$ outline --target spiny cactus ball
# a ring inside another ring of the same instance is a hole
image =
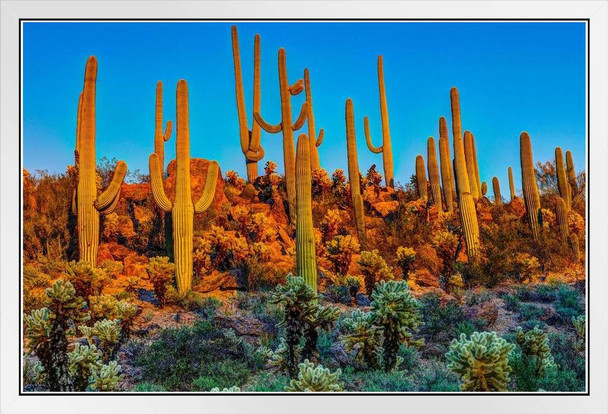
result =
[[[307,359],[304,362],[299,364],[299,371],[297,379],[292,379],[290,383],[285,389],[286,391],[295,392],[335,392],[342,391],[342,384],[338,382],[341,371],[340,369],[332,373],[329,369],[325,368],[321,365],[316,366]]]

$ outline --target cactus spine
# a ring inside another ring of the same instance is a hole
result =
[[[446,121],[444,117],[440,117],[439,122],[440,137],[439,142],[439,147],[442,183],[443,187],[443,193],[447,208],[447,211],[451,213],[453,210],[453,202],[452,200],[454,192],[454,182],[452,178],[452,171],[451,158],[449,148],[449,143],[447,125]]]
[[[509,165],[508,170],[509,185],[510,193],[510,199],[511,201],[515,200],[516,196],[514,183],[513,174],[512,168]]]
[[[116,165],[112,180],[104,192],[98,195],[98,191],[96,183],[96,160],[95,149],[96,127],[95,111],[97,62],[95,56],[89,56],[86,65],[83,90],[80,96],[79,103],[76,140],[75,159],[78,177],[78,183],[73,199],[73,210],[76,211],[77,220],[79,251],[79,259],[96,267],[99,242],[99,213],[108,214],[114,210],[119,200],[121,186],[127,171],[127,164],[123,161],[119,161]]]
[[[306,67],[304,71],[304,83],[308,114],[308,135],[310,150],[310,156],[311,170],[320,169],[320,162],[317,148],[322,144],[324,136],[324,129],[320,129],[318,137],[317,137],[315,128],[314,111],[313,109],[312,94],[309,75],[309,71]]]
[[[174,201],[169,200],[163,187],[162,174],[158,156],[155,152],[149,156],[150,181],[153,197],[158,206],[165,211],[172,213],[172,231],[174,251],[174,259],[176,267],[176,279],[178,291],[183,294],[191,289],[193,266],[192,250],[193,246],[193,225],[194,213],[201,213],[207,210],[214,198],[219,171],[218,164],[214,161],[210,162],[208,169],[203,193],[198,201],[193,204],[191,196],[190,163],[189,113],[188,104],[188,88],[185,80],[180,80],[177,85],[176,110],[176,176]]]
[[[570,184],[572,192],[572,196],[575,196],[578,192],[578,187],[576,179],[576,175],[571,151],[566,151],[566,170],[569,184]]]
[[[258,177],[258,161],[264,157],[264,151],[260,144],[261,136],[261,130],[259,124],[253,122],[252,129],[249,131],[244,97],[240,55],[237,29],[236,26],[232,26],[232,42],[234,66],[235,78],[235,85],[241,149],[245,157],[248,181],[251,183]],[[254,40],[254,69],[253,92],[253,112],[259,112],[261,103],[260,74],[260,36],[256,34]]]
[[[428,170],[429,179],[431,187],[431,191],[434,205],[435,204],[439,212],[442,212],[441,183],[440,182],[439,167],[436,153],[436,149],[435,142],[433,137],[429,137],[427,141],[427,148]]]
[[[497,177],[493,177],[492,181],[494,196],[494,200],[495,205],[501,205],[502,203],[502,198],[500,188],[500,183],[498,178]]]
[[[463,140],[462,135],[460,108],[458,91],[455,87],[450,90],[451,101],[452,123],[454,142],[454,161],[455,171],[458,189],[458,198],[461,222],[469,259],[473,259],[477,254],[479,247],[479,231],[475,205],[473,198],[469,181]]]
[[[302,277],[315,293],[317,292],[317,272],[315,242],[313,227],[311,196],[311,175],[310,154],[309,137],[305,134],[300,134],[297,141],[296,166],[296,244],[297,266],[298,276]]]
[[[562,197],[556,197],[556,217],[559,230],[560,238],[565,241],[567,240],[569,234],[568,219],[568,211],[567,206],[565,202]]]
[[[369,123],[368,116],[364,118],[365,135],[367,145],[370,151],[377,154],[382,152],[386,187],[394,187],[394,172],[392,150],[389,123],[389,118],[386,95],[383,68],[383,59],[382,55],[379,55],[377,60],[378,82],[379,86],[380,104],[382,128],[382,132],[383,142],[381,147],[374,147],[372,141],[369,129]]]
[[[417,155],[415,163],[416,169],[416,177],[417,187],[419,199],[426,201],[428,200],[427,181],[425,167],[424,163],[424,159],[422,155]]]
[[[569,211],[571,207],[571,200],[570,185],[567,178],[565,165],[564,164],[564,159],[561,147],[555,147],[555,158],[557,178],[558,189],[561,197],[565,203],[567,211]]]
[[[470,189],[471,194],[476,201],[481,195],[481,190],[477,184],[477,179],[475,171],[475,165],[473,147],[473,137],[470,131],[465,131],[464,138],[465,159],[466,161],[467,172]]]
[[[527,132],[522,132],[520,136],[520,156],[523,192],[529,223],[534,240],[537,240],[539,236],[539,216],[541,209],[540,199],[537,184],[535,178],[534,165],[530,138]]]
[[[363,201],[360,186],[360,175],[358,163],[354,122],[354,113],[352,99],[347,99],[345,107],[346,129],[348,165],[348,169],[351,197],[354,211],[355,221],[359,243],[363,246],[367,243],[364,216]]]

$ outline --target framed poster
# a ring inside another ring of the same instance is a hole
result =
[[[381,404],[383,411],[462,412],[600,413],[606,411],[606,270],[606,110],[606,2],[270,2],[13,2],[2,2],[2,278],[2,412],[233,412],[368,411]]]

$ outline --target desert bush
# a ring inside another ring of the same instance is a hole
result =
[[[107,274],[112,278],[117,278],[124,270],[123,262],[111,260],[105,260],[100,263],[100,268],[106,271]]]
[[[572,318],[581,315],[584,311],[583,305],[581,303],[579,292],[567,285],[563,284],[558,286],[557,293],[557,300],[554,306],[556,311],[562,318],[563,323],[566,324],[571,322]]]
[[[109,276],[105,270],[93,267],[89,262],[78,262],[72,261],[66,265],[65,276],[66,280],[70,282],[74,288],[77,296],[87,298],[90,296],[102,294],[101,293],[104,287],[110,280]]]
[[[168,391],[162,386],[158,385],[148,382],[142,382],[135,385],[132,390],[134,392],[163,392]]]
[[[335,236],[339,235],[346,236],[345,226],[346,220],[341,210],[337,209],[329,209],[326,213],[322,221],[320,227],[322,236],[322,240],[325,244],[333,240]]]
[[[353,254],[358,253],[360,246],[356,239],[349,235],[344,236],[340,235],[336,235],[332,240],[326,243],[325,247],[327,258],[332,263],[334,272],[343,276],[347,275],[349,269]]]
[[[158,257],[150,258],[148,265],[146,265],[146,270],[148,274],[148,277],[153,286],[155,295],[161,308],[167,303],[166,295],[168,287],[171,286],[175,273],[175,264],[169,262],[169,257]]]
[[[358,262],[360,270],[364,277],[366,292],[371,298],[377,282],[392,280],[394,277],[392,272],[392,268],[388,266],[384,260],[379,254],[378,250],[374,250],[372,251],[362,251]]]
[[[320,197],[328,193],[332,186],[332,182],[326,170],[321,168],[312,170],[311,175],[312,197]]]

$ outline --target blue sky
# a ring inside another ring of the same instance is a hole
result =
[[[302,78],[305,66],[310,70],[317,129],[325,128],[326,137],[319,151],[322,166],[331,172],[336,168],[346,169],[344,102],[349,96],[354,102],[360,169],[365,172],[373,162],[382,173],[382,157],[366,149],[362,118],[368,115],[375,146],[381,143],[381,132],[376,64],[377,54],[383,54],[396,180],[405,184],[414,172],[416,154],[426,155],[426,141],[429,136],[438,137],[438,118],[444,115],[451,131],[449,89],[455,85],[460,91],[463,127],[475,134],[481,179],[490,183],[493,175],[501,180],[503,196],[507,193],[507,166],[512,165],[518,189],[520,185],[519,135],[524,129],[531,134],[535,162],[553,159],[555,145],[572,151],[577,171],[585,168],[585,85],[586,69],[585,24],[570,22],[283,22],[237,22],[249,121],[251,126],[253,39],[255,32],[261,35],[262,115],[270,123],[280,122],[277,58],[278,47],[286,48],[289,82]],[[233,169],[245,176],[245,162],[239,146],[230,29],[232,22],[109,23],[97,22],[26,22],[23,31],[23,158],[27,170],[43,169],[61,173],[73,160],[77,103],[87,57],[94,54],[98,60],[97,101],[97,155],[126,160],[130,169],[148,173],[148,156],[153,150],[155,93],[156,80],[164,81],[164,118],[175,121],[175,88],[179,79],[185,78],[189,83],[191,156],[218,160],[223,171]],[[282,173],[282,136],[263,132],[262,141],[267,160],[274,160]],[[175,156],[175,134],[165,146],[167,160]],[[294,119],[305,96],[293,97]]]

